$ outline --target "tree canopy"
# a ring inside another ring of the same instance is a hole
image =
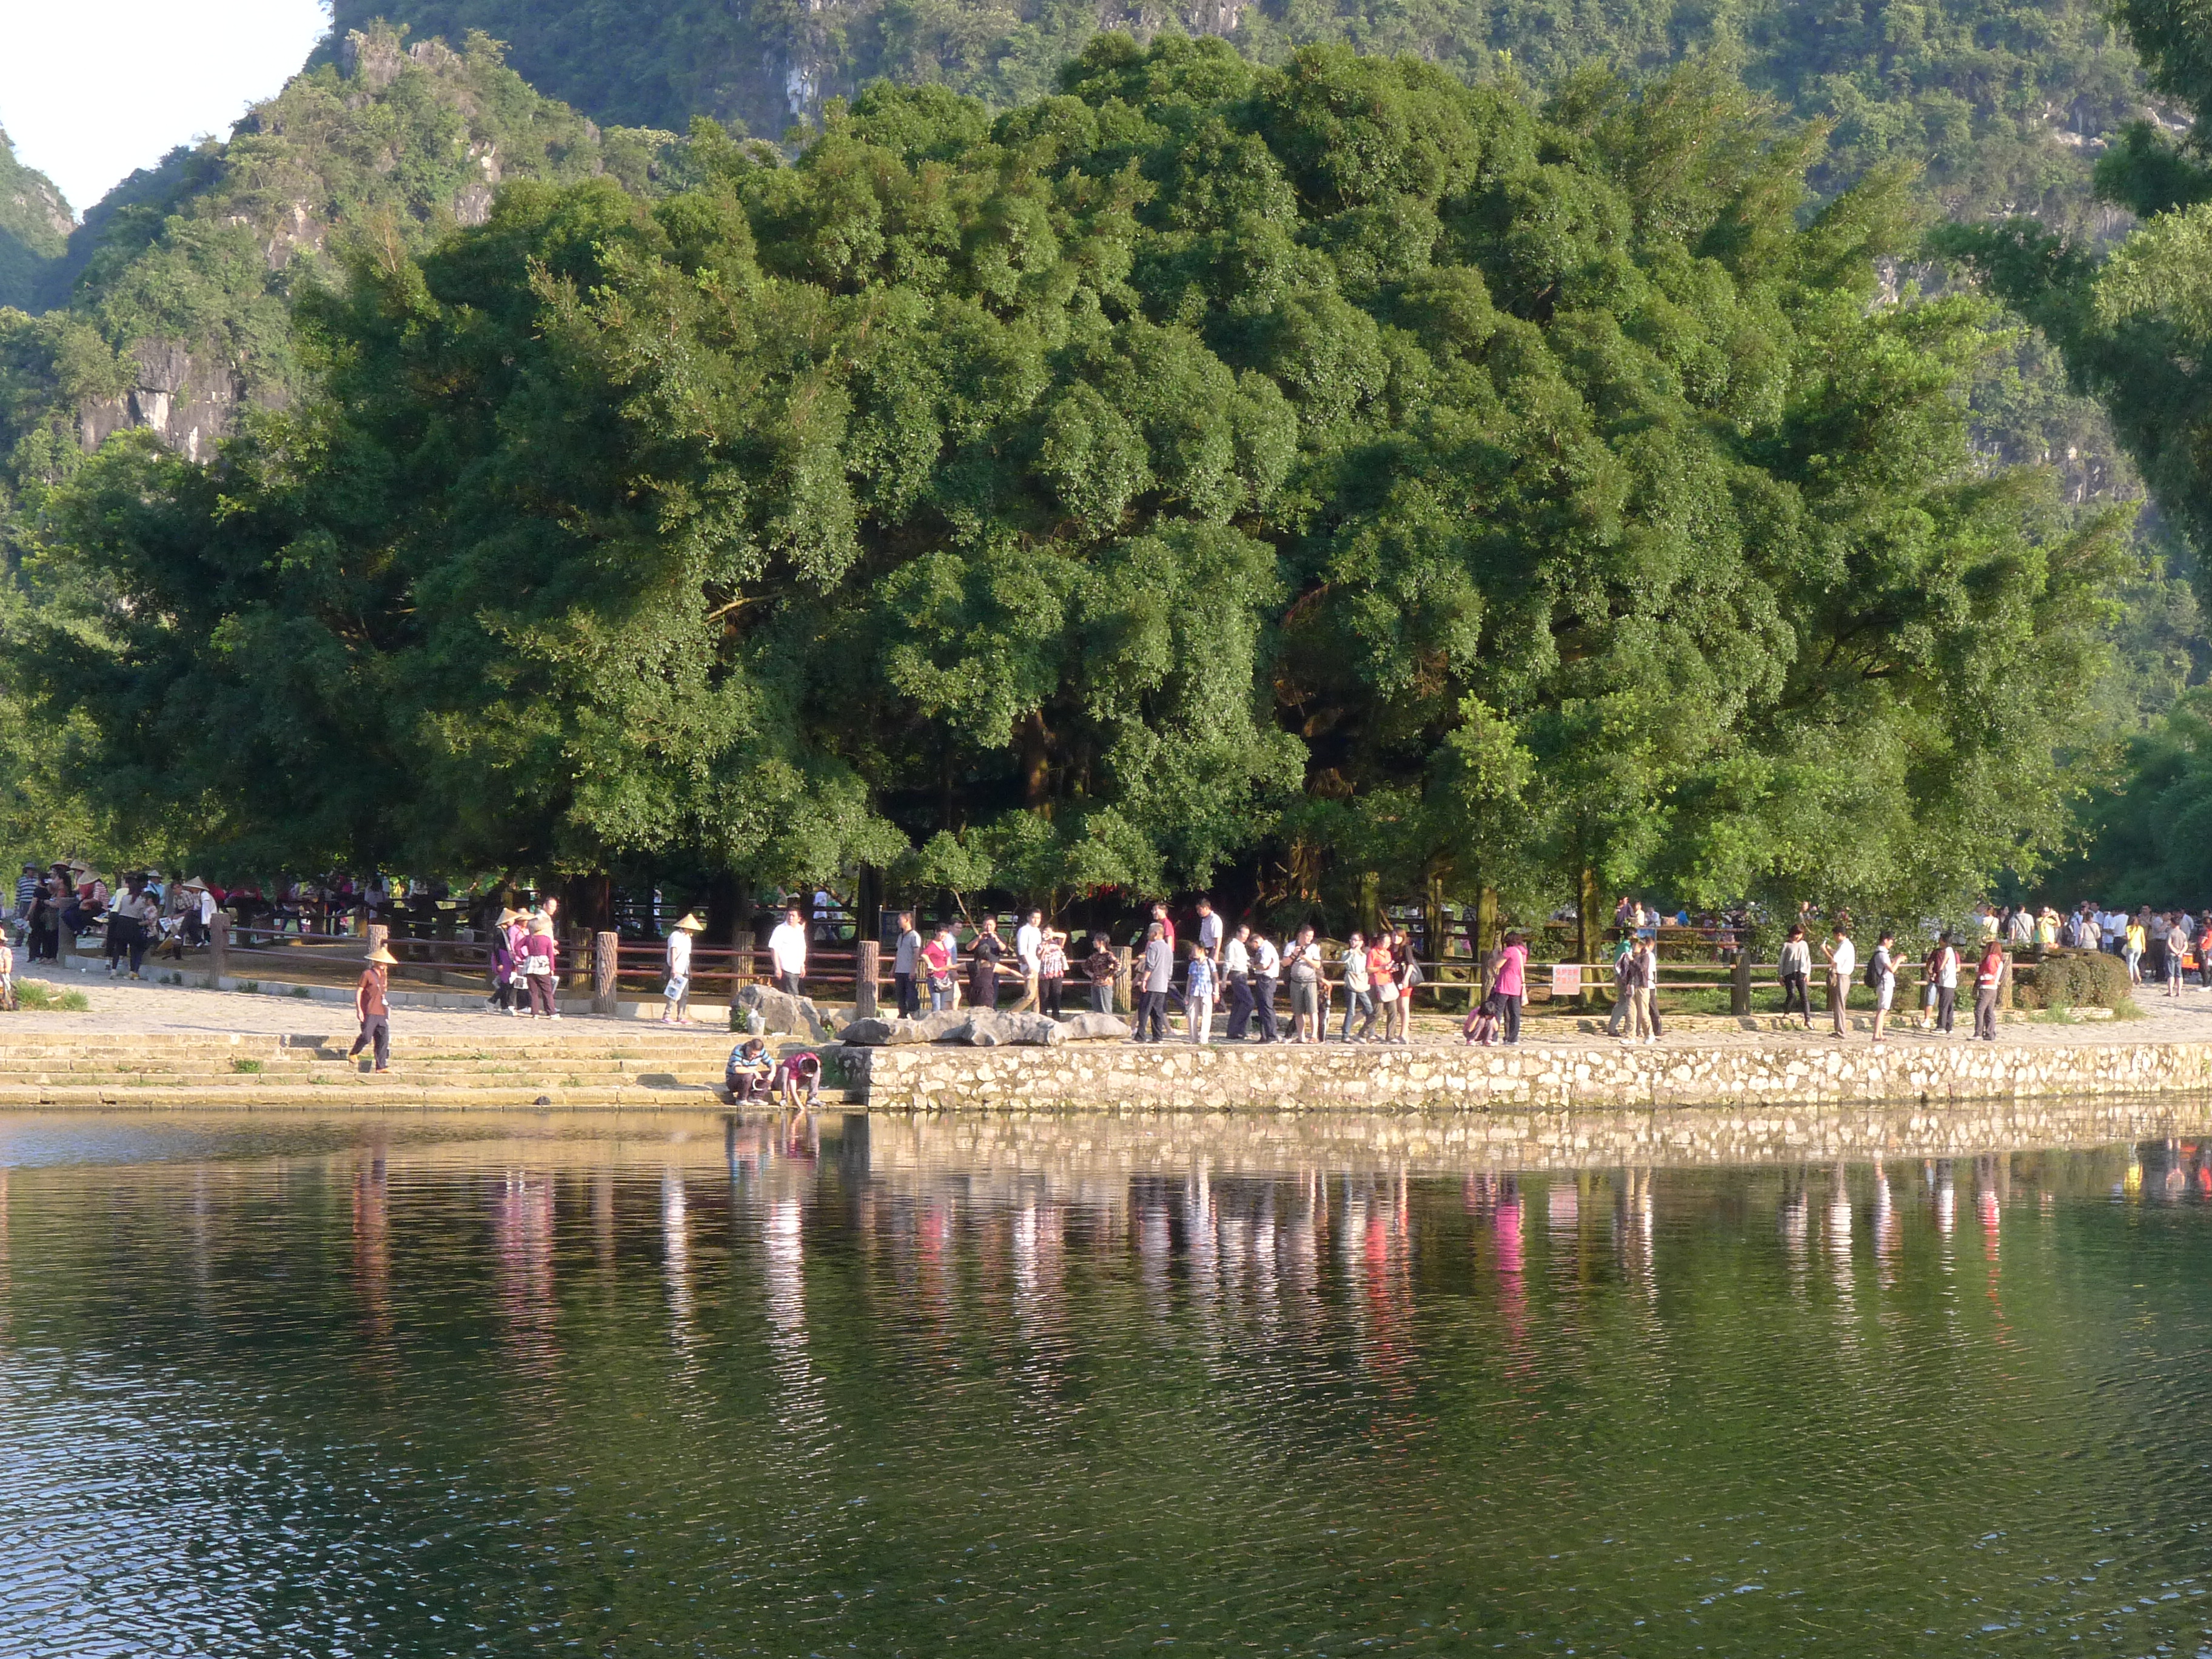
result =
[[[587,870],[641,852],[791,880],[864,863],[1042,894],[1243,882],[1263,896],[1343,902],[1362,880],[1565,895],[1599,881],[1660,880],[1692,898],[1804,892],[1898,907],[1941,902],[2051,846],[2063,817],[2057,763],[2094,681],[2119,528],[2063,514],[2045,475],[1974,465],[1961,386],[2002,335],[1978,300],[1884,301],[1875,264],[1914,234],[1898,180],[1876,178],[1800,222],[1810,148],[1731,80],[1695,67],[1644,86],[1583,75],[1540,108],[1509,84],[1468,88],[1431,65],[1316,47],[1263,71],[1216,42],[1104,37],[1064,71],[1060,92],[998,114],[938,88],[871,88],[787,165],[702,129],[687,151],[692,188],[648,203],[609,179],[507,185],[486,219],[416,252],[390,239],[353,245],[343,280],[299,302],[314,394],[258,418],[209,466],[122,439],[48,498],[12,667],[47,710],[77,709],[70,775],[120,818],[187,835],[208,864],[401,860],[420,866]]]

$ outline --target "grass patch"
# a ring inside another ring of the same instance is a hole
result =
[[[312,993],[308,987],[301,985],[293,987],[290,994],[295,998],[305,999],[311,997]]]
[[[2114,1006],[2113,1015],[2114,1020],[2135,1020],[2147,1018],[2146,1012],[2132,997],[2123,997]]]
[[[88,1012],[89,1000],[82,991],[74,989],[58,990],[41,981],[17,979],[16,986],[19,1006],[24,1010],[46,1012]]]
[[[261,988],[258,980],[246,980],[240,981],[239,988],[241,992],[250,994],[258,993]]]
[[[2057,1003],[2033,1013],[2029,1017],[2032,1023],[2069,1024],[2076,1023],[2070,1006],[2063,1003]]]
[[[233,1073],[243,1074],[259,1074],[264,1070],[264,1062],[258,1059],[238,1058],[232,1061]]]

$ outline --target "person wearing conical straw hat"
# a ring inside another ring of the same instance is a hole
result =
[[[356,1006],[361,1030],[349,1053],[349,1059],[358,1055],[365,1047],[373,1047],[374,1071],[380,1073],[388,1070],[389,1048],[389,1021],[387,995],[388,969],[397,961],[386,945],[380,944],[369,955],[356,992]]]
[[[688,913],[672,927],[666,945],[667,981],[664,992],[663,1024],[693,1024],[687,1011],[691,975],[690,967],[694,935],[703,931],[704,924],[695,913]]]
[[[525,993],[520,981],[521,969],[520,957],[525,934],[522,914],[510,908],[502,909],[490,929],[491,963],[494,989],[488,1003],[488,1012],[507,1012],[512,1018],[520,1016]]]

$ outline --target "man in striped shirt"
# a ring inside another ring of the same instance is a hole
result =
[[[21,872],[16,884],[15,916],[19,942],[27,937],[28,917],[40,885],[40,878],[37,865],[27,863],[21,866]]]

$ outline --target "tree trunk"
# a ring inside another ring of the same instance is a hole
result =
[[[716,873],[708,883],[705,938],[724,944],[732,939],[736,931],[750,924],[751,918],[738,878],[733,872],[725,872]]]
[[[1049,782],[1050,735],[1040,710],[1033,710],[1020,725],[1021,758],[1024,806],[1033,811],[1047,804]]]
[[[1479,891],[1474,945],[1478,969],[1497,947],[1498,938],[1498,896],[1496,889],[1485,885]]]
[[[616,927],[611,875],[604,872],[570,877],[565,884],[562,921],[573,931],[589,933],[612,930]]]
[[[1584,865],[1579,872],[1577,895],[1577,959],[1585,965],[1584,985],[1581,1000],[1587,1008],[1596,1006],[1597,989],[1589,965],[1597,963],[1603,949],[1603,919],[1601,892],[1594,868]]]
[[[1364,936],[1372,941],[1382,930],[1383,920],[1379,889],[1379,872],[1370,871],[1362,874],[1359,889],[1359,926]]]
[[[1441,968],[1445,960],[1448,930],[1445,900],[1445,871],[1441,862],[1431,863],[1426,875],[1425,896],[1425,952],[1438,970],[1430,976],[1433,979],[1441,981]]]
[[[855,887],[853,907],[855,921],[855,942],[880,941],[882,934],[883,872],[876,866],[863,864],[859,869]]]

